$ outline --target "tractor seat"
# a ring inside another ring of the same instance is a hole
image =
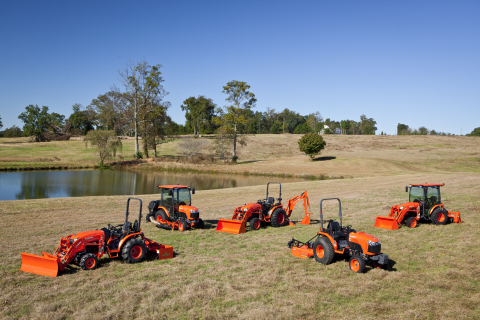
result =
[[[345,232],[343,232],[341,228],[339,223],[333,220],[329,220],[329,222],[327,226],[327,232],[332,235],[336,237],[333,238],[339,238],[335,240],[339,240],[341,238],[345,238],[346,236]]]
[[[266,203],[267,205],[271,205],[274,204],[275,199],[273,198],[275,197],[268,197]]]

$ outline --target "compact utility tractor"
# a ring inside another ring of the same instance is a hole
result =
[[[381,253],[381,243],[376,237],[362,232],[357,232],[350,226],[343,227],[342,220],[341,201],[337,198],[329,198],[320,200],[320,217],[321,227],[319,232],[311,239],[306,242],[302,242],[294,239],[288,242],[288,246],[294,256],[305,259],[314,257],[316,261],[326,265],[332,263],[335,259],[335,255],[342,255],[347,254],[350,256],[349,265],[351,270],[357,273],[364,273],[367,261],[373,268],[386,268],[388,264],[388,255]],[[326,228],[324,228],[322,208],[322,203],[327,200],[337,200],[339,205],[339,213],[340,223],[330,219]]]
[[[460,216],[460,212],[452,212],[445,209],[441,200],[440,187],[445,184],[432,183],[414,184],[406,186],[405,191],[409,193],[409,202],[403,204],[393,205],[387,217],[377,216],[374,227],[392,230],[399,229],[400,225],[404,224],[409,227],[414,228],[418,225],[418,220],[423,219],[437,225],[444,225],[449,222],[462,223]]]
[[[261,226],[261,222],[269,223],[274,227],[279,227],[287,225],[294,225],[294,223],[290,221],[291,214],[296,204],[303,199],[303,203],[305,211],[305,216],[300,224],[310,225],[310,217],[311,213],[306,209],[310,207],[306,190],[301,194],[289,200],[286,208],[284,208],[281,202],[281,183],[269,182],[267,185],[266,198],[262,200],[258,200],[257,203],[252,203],[236,208],[230,220],[226,219],[219,219],[216,230],[218,231],[236,234],[245,233],[246,231],[246,223],[249,222],[250,228],[252,230],[258,230]],[[279,198],[269,197],[269,184],[279,184]]]
[[[149,212],[146,217],[146,221],[154,223],[157,227],[169,230],[175,230],[184,231],[190,228],[202,229],[204,226],[204,222],[199,216],[199,210],[195,207],[191,206],[191,194],[195,194],[195,188],[190,188],[189,186],[173,185],[156,186],[160,189],[161,199],[152,201],[148,205]]]
[[[158,256],[158,259],[168,259],[173,258],[173,248],[156,242],[145,237],[140,228],[140,223],[142,216],[142,202],[140,199],[130,198],[127,201],[125,223],[115,226],[108,224],[108,228],[103,228],[99,230],[88,231],[75,234],[62,238],[59,245],[53,254],[42,252],[43,256],[26,253],[21,253],[22,259],[22,265],[20,270],[36,274],[56,277],[59,271],[63,271],[70,263],[76,264],[85,270],[92,270],[98,267],[100,259],[106,252],[110,258],[121,257],[126,263],[134,263],[139,262],[145,259],[147,253],[152,253]],[[138,200],[140,203],[139,218],[133,224],[128,221],[129,211],[129,204],[131,199]]]

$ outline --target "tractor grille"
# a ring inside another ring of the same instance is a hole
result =
[[[368,251],[369,253],[378,254],[381,252],[381,246],[379,243],[378,245],[372,246],[369,245],[368,247]]]
[[[198,212],[190,213],[191,220],[192,219],[198,219],[199,217],[199,212],[197,211]]]

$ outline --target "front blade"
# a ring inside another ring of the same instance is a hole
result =
[[[223,219],[219,219],[217,226],[216,231],[225,232],[235,234],[245,233],[246,232],[245,225],[243,221],[231,220]]]
[[[398,224],[395,218],[379,216],[377,216],[374,227],[390,230],[395,230],[399,229]]]
[[[22,259],[22,264],[20,270],[26,272],[42,275],[53,277],[56,277],[58,273],[58,258],[51,256],[53,255],[48,255],[40,256],[32,254],[26,253],[21,253]]]

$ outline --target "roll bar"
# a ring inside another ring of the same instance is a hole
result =
[[[282,200],[281,195],[281,183],[277,182],[268,182],[267,185],[266,195],[266,199],[268,199],[268,194],[269,194],[268,190],[269,188],[269,184],[278,184],[279,186],[279,194],[278,201],[280,202]]]
[[[342,221],[341,201],[339,198],[338,198],[325,198],[327,199],[322,199],[320,202],[320,219],[322,231],[324,229],[323,226],[323,218],[322,205],[323,201],[330,200],[338,200],[339,206],[339,213],[340,223],[340,227],[343,228]]]
[[[125,223],[129,222],[128,221],[128,217],[130,213],[129,212],[129,208],[130,200],[137,200],[140,202],[139,215],[138,223],[138,227],[140,230],[140,226],[142,215],[142,206],[143,208],[142,200],[138,198],[128,198],[127,203],[126,210]]]

